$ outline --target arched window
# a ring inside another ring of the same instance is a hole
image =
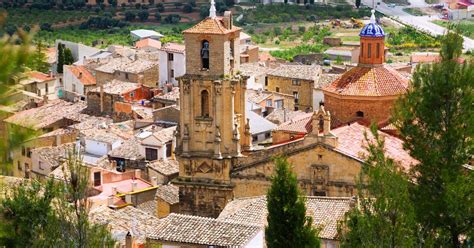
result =
[[[373,44],[368,44],[368,48],[367,51],[368,49],[367,54],[368,52],[368,58],[371,58],[371,45]]]
[[[357,111],[356,114],[357,117],[364,117],[364,112],[360,111]]]
[[[319,130],[321,133],[324,129],[324,118],[321,114],[319,117]]]
[[[210,56],[209,47],[209,43],[207,40],[203,40],[202,43],[201,54],[202,68],[205,69],[209,69],[209,60]]]
[[[380,56],[380,43],[377,43],[376,46],[376,58],[379,58]]]
[[[207,90],[203,90],[201,93],[201,116],[205,117],[209,117],[209,94]]]

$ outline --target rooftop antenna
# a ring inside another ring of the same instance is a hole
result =
[[[213,18],[213,20],[216,16],[215,0],[214,2],[214,0],[211,0],[210,12],[209,17]]]

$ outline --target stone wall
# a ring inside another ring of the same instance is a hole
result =
[[[361,97],[358,99],[354,99],[340,98],[333,95],[325,93],[324,98],[325,100],[324,105],[326,110],[330,111],[332,117],[340,122],[345,123],[352,121],[360,117],[355,114],[359,111],[363,112],[363,118],[371,121],[377,123],[385,120],[391,116],[391,112],[395,101],[397,97],[386,97],[379,99],[375,98]]]
[[[180,110],[179,110],[174,107],[170,106],[164,108],[158,109],[153,112],[153,117],[154,121],[165,121],[179,123],[179,120]]]
[[[298,110],[306,111],[306,109],[313,110],[313,98],[314,82],[309,80],[299,80],[300,85],[292,85],[292,78],[287,78],[269,75],[268,74],[267,79],[268,84],[265,88],[270,91],[277,91],[277,87],[279,88],[279,92],[284,94],[293,95],[293,92],[298,92],[299,96],[298,103],[297,105],[295,101],[295,108],[298,107]]]

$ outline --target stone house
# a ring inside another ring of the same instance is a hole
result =
[[[87,93],[87,111],[92,114],[97,115],[114,115],[115,113],[121,111],[116,111],[116,103],[129,103],[149,99],[151,95],[150,88],[140,84],[127,82],[117,80],[113,80],[103,85],[92,89]],[[131,105],[130,107],[130,116],[131,114]]]
[[[174,148],[173,139],[176,126],[172,127],[166,128],[159,131],[151,132],[147,131],[138,135],[141,139],[140,146],[140,153],[144,156],[146,161],[151,161],[171,158],[173,156]]]
[[[294,99],[294,110],[310,111],[314,109],[316,103],[323,99],[321,90],[317,88],[319,79],[322,72],[321,67],[316,65],[304,65],[282,64],[277,68],[268,72],[265,84],[265,90],[279,92],[289,95],[292,95]]]
[[[56,83],[57,79],[51,72],[48,74],[36,71],[32,71],[25,74],[25,78],[21,79],[19,82],[23,87],[25,91],[31,92],[35,94],[40,97],[46,97],[49,99],[57,99],[56,88]]]
[[[272,140],[273,144],[278,144],[299,139],[303,137],[308,133],[311,132],[311,123],[313,115],[313,111],[309,113],[304,113],[289,120],[283,123],[274,129],[273,128],[272,135],[273,139]]]
[[[154,110],[153,113],[153,118],[154,122],[163,122],[177,124],[179,123],[180,110],[178,106],[174,105],[170,106],[169,106]]]
[[[239,71],[241,75],[248,77],[247,82],[247,89],[250,90],[263,90],[264,88],[267,73],[271,68],[265,65],[265,64],[261,62],[258,62],[254,63],[246,63],[241,65],[240,67],[240,71]]]
[[[276,109],[294,109],[295,103],[293,95],[286,94],[279,92],[270,91],[254,90],[246,90],[246,98],[251,102],[256,104],[262,108],[263,116],[266,116],[271,113]]]
[[[78,65],[65,65],[63,74],[62,83],[61,87],[63,91],[63,98],[72,101],[78,99],[85,101],[86,97],[88,91],[96,87],[96,81],[95,77],[86,67]]]
[[[149,179],[152,179],[156,181],[156,183],[162,185],[162,184],[166,184],[178,176],[179,170],[179,166],[178,161],[177,161],[173,159],[158,159],[160,160],[155,160],[147,163],[146,166],[146,171]]]
[[[69,151],[72,150],[75,143],[62,143],[57,144],[53,144],[53,146],[45,146],[36,148],[31,150],[31,172],[30,177],[32,178],[41,179],[45,178],[53,171],[60,166],[60,165],[67,157]],[[71,139],[66,142],[72,142],[75,141]]]
[[[179,99],[179,87],[173,87],[170,89],[166,89],[165,92],[161,93],[162,94],[156,95],[150,99],[153,109],[158,109],[169,106],[174,105],[176,105]]]
[[[159,79],[159,75],[158,62],[138,58],[136,54],[133,58],[126,57],[112,58],[107,59],[105,63],[99,66],[94,69],[97,85],[103,85],[113,80],[117,80],[136,83],[142,84],[149,87],[154,87],[158,86]]]
[[[158,218],[162,218],[167,217],[170,213],[179,213],[179,188],[171,184],[167,184],[159,186],[156,192],[155,200],[156,204],[156,213],[155,213]]]

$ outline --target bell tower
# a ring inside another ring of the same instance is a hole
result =
[[[180,167],[179,176],[173,183],[179,187],[180,207],[180,213],[212,217],[216,217],[233,197],[233,186],[230,180],[230,171],[233,163],[241,154],[241,147],[245,143],[241,136],[246,131],[245,114],[245,97],[246,79],[237,73],[240,65],[239,44],[240,28],[233,26],[231,11],[225,12],[223,17],[216,16],[213,0],[211,1],[210,16],[183,32],[186,46],[186,74],[179,78],[180,94],[180,122],[176,131],[177,147],[176,152]]]
[[[385,36],[384,31],[381,26],[377,24],[375,16],[375,10],[372,10],[372,14],[370,19],[370,23],[364,26],[359,35],[360,37],[360,45],[359,64],[366,65],[381,65],[385,62],[384,45],[384,40]]]

